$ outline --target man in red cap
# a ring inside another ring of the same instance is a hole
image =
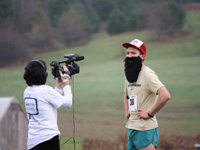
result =
[[[123,43],[123,47],[127,48],[126,56],[125,61],[125,77],[126,75],[125,84],[125,90],[124,101],[125,115],[127,119],[126,128],[128,128],[128,150],[154,150],[157,146],[158,141],[159,137],[157,120],[155,115],[167,102],[171,98],[168,91],[159,79],[155,72],[148,67],[144,65],[144,60],[146,56],[146,47],[144,43],[137,39],[135,39],[129,43]]]

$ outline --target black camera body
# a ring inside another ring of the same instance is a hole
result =
[[[80,56],[76,54],[66,54],[65,53],[64,58],[68,58],[68,60],[60,61],[56,62],[58,61],[52,61],[50,64],[50,66],[54,67],[52,69],[52,74],[54,77],[55,78],[60,77],[60,75],[59,71],[62,71],[63,75],[65,73],[71,76],[75,74],[78,74],[80,72],[80,68],[79,67],[74,61],[80,61],[84,59],[84,56]],[[65,64],[67,67],[69,71],[64,71],[63,67],[60,66],[61,63],[65,63]]]

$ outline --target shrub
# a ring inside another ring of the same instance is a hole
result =
[[[101,21],[105,21],[108,20],[109,15],[110,15],[115,7],[112,1],[113,0],[96,0],[95,2],[94,0],[92,5],[94,9],[99,17]]]
[[[109,18],[108,24],[106,29],[109,34],[115,34],[124,32],[128,29],[126,28],[127,26],[126,16],[120,11],[121,10],[115,9],[112,13]]]
[[[140,16],[141,16],[139,12],[133,11],[128,14],[127,15],[127,29],[125,30],[130,31],[132,31],[136,29],[137,29],[141,19],[140,20]]]
[[[53,26],[56,27],[57,25],[57,23],[59,19],[63,12],[69,10],[70,6],[73,2],[73,0],[43,0],[41,1],[43,4],[44,8],[48,14],[49,17]]]
[[[13,17],[15,13],[14,7],[14,3],[13,5],[12,0],[1,0],[0,3],[0,20],[2,17],[2,21],[3,20],[9,17]]]
[[[100,22],[100,18],[97,14],[93,7],[90,5],[79,5],[79,9],[78,7],[79,12],[83,15],[83,18],[86,23],[86,25],[87,33],[90,34],[97,32],[99,28]]]

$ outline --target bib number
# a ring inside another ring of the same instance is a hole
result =
[[[129,112],[136,111],[137,111],[137,96],[129,96],[128,102],[129,106]]]

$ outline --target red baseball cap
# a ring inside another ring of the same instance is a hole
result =
[[[123,47],[128,48],[130,46],[136,47],[137,48],[142,52],[144,57],[146,57],[146,47],[144,43],[144,42],[141,41],[137,39],[132,40],[130,43],[123,43],[122,45]]]

